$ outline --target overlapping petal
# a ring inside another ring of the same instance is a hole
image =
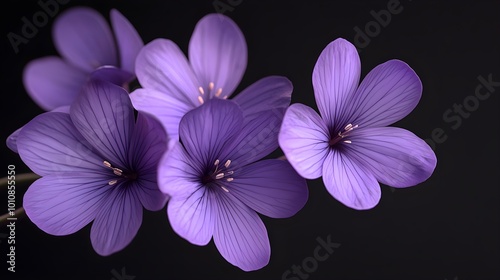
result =
[[[193,69],[197,76],[201,86],[207,89],[210,83],[214,82],[214,89],[208,92],[212,98],[220,87],[222,90],[221,97],[230,96],[238,85],[245,71],[247,62],[247,46],[243,34],[237,25],[229,18],[221,14],[209,14],[201,19],[197,24],[194,31],[189,44],[189,59]]]
[[[130,141],[130,137],[134,128],[135,123],[133,109],[128,93],[122,88],[104,81],[94,80],[87,84],[84,90],[84,94],[81,94],[75,103],[71,106],[70,113],[71,118],[76,128],[83,136],[99,153],[103,157],[101,161],[108,161],[114,166],[128,167],[127,156]]]
[[[102,65],[118,65],[118,59],[115,42],[110,28],[104,17],[96,11],[92,9],[84,7],[78,7],[66,11],[60,15],[54,23],[53,32],[53,37],[54,43],[59,53],[72,64],[85,71],[90,72]]]
[[[301,104],[293,104],[287,110],[281,128],[279,135],[279,143],[287,158],[290,163],[300,175],[307,179],[315,179],[322,176],[322,166],[330,148],[328,144],[329,138],[329,132],[324,122],[316,112],[311,108]]]
[[[79,69],[67,63],[59,57],[51,56],[34,60],[27,64],[23,71],[23,82],[26,89],[31,98],[43,109],[49,111],[63,105],[69,105],[74,101],[87,79],[87,72]]]
[[[135,61],[138,54],[140,50],[144,45],[143,41],[131,23],[116,9],[112,9],[110,14],[111,24],[115,37],[118,48],[119,56],[119,62],[120,68],[131,73],[135,73]]]

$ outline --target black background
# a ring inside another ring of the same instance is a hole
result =
[[[368,211],[356,211],[343,206],[329,195],[320,179],[309,182],[310,198],[303,210],[290,219],[272,219],[264,217],[272,247],[271,262],[261,270],[247,273],[229,264],[220,256],[213,243],[203,247],[192,245],[172,232],[165,211],[144,213],[143,225],[133,242],[124,250],[108,257],[97,256],[90,245],[90,226],[70,236],[57,237],[49,235],[40,230],[25,217],[16,223],[16,273],[7,272],[7,241],[0,238],[0,271],[3,279],[113,279],[113,270],[135,276],[135,280],[150,279],[281,279],[284,272],[314,254],[318,237],[342,244],[309,275],[307,279],[392,279],[396,280],[427,279],[443,280],[500,279],[499,220],[499,87],[455,129],[443,119],[443,112],[473,97],[480,76],[500,82],[500,5],[499,1],[443,3],[401,0],[402,12],[392,15],[390,23],[375,34],[360,52],[363,77],[373,67],[390,59],[397,58],[407,62],[421,78],[424,88],[422,99],[416,109],[404,119],[394,125],[408,129],[424,139],[430,138],[433,129],[442,128],[447,136],[447,140],[435,146],[439,164],[430,179],[416,187],[394,190],[382,185],[382,199],[377,207]],[[242,28],[248,45],[248,66],[238,91],[266,75],[285,75],[295,84],[292,102],[300,102],[316,108],[311,83],[312,69],[322,49],[332,40],[341,37],[353,42],[356,26],[363,30],[374,18],[370,11],[386,10],[388,1],[259,1],[244,0],[231,11],[224,12]],[[57,54],[51,40],[51,28],[54,18],[15,53],[7,38],[9,32],[21,34],[22,17],[31,18],[40,8],[35,1],[10,1],[3,2],[1,51],[2,142],[12,132],[43,111],[27,97],[22,84],[22,69],[27,62],[38,57]],[[73,6],[84,5],[93,7],[108,17],[111,8],[117,8],[132,22],[146,43],[158,37],[170,38],[186,52],[190,36],[197,21],[205,15],[216,11],[212,1],[80,1],[72,0],[60,7],[61,11]],[[2,168],[7,176],[7,164],[15,164],[17,173],[30,172],[18,157],[4,146],[1,150]],[[0,213],[7,212],[7,195],[3,190],[0,199]],[[17,200],[19,205],[26,187],[17,187]],[[2,224],[0,233],[7,233],[7,228]]]

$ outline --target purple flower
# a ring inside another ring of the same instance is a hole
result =
[[[50,112],[39,115],[27,124],[18,135],[18,147],[21,158],[34,172],[42,176],[30,186],[24,197],[23,205],[29,218],[42,230],[53,235],[66,235],[74,233],[93,221],[91,232],[91,241],[96,252],[101,255],[109,255],[122,249],[130,243],[141,225],[143,208],[153,211],[159,210],[164,207],[167,197],[159,191],[157,184],[157,168],[159,160],[166,149],[167,141],[165,132],[160,123],[146,114],[139,113],[136,121],[128,93],[118,86],[100,81],[95,81],[88,84],[71,107],[70,113]]]
[[[50,56],[37,59],[32,61],[25,67],[23,75],[23,82],[28,93],[35,102],[47,112],[60,106],[71,105],[93,71],[104,65],[104,69],[99,69],[101,76],[112,78],[113,82],[121,84],[131,81],[134,76],[135,59],[143,43],[137,32],[127,19],[118,10],[112,10],[110,14],[112,31],[104,18],[95,10],[83,7],[78,7],[67,10],[58,17],[53,26],[53,38],[55,46],[62,57]],[[121,69],[120,73],[111,72],[113,77],[109,77],[108,68],[112,66]]]
[[[177,234],[196,245],[206,245],[213,237],[215,245],[224,258],[232,264],[246,271],[260,269],[268,263],[270,256],[270,247],[266,229],[262,221],[256,212],[274,218],[290,217],[303,207],[308,197],[308,191],[305,179],[301,178],[286,161],[272,159],[257,161],[278,147],[277,136],[278,130],[268,128],[275,125],[272,119],[281,119],[280,113],[267,111],[254,118],[245,119],[242,111],[237,104],[232,101],[213,99],[186,114],[180,122],[179,131],[180,143],[174,146],[162,159],[159,169],[159,188],[170,196],[167,211],[171,226]]]
[[[289,107],[283,121],[279,137],[279,143],[288,160],[299,174],[308,179],[313,179],[323,176],[323,182],[332,196],[347,206],[356,209],[369,209],[376,206],[382,195],[378,182],[398,188],[413,186],[427,180],[433,172],[437,160],[435,154],[425,142],[409,131],[394,127],[385,127],[407,116],[416,106],[421,96],[422,86],[418,76],[406,63],[398,60],[391,60],[374,68],[358,86],[361,69],[359,57],[356,48],[344,39],[336,39],[325,48],[318,59],[313,72],[313,84],[316,101],[321,117],[311,108],[301,104],[295,104]]]
[[[184,114],[213,98],[225,99],[231,96],[242,78],[247,62],[247,47],[243,34],[236,24],[229,18],[220,14],[209,14],[200,20],[196,26],[189,43],[189,61],[176,44],[169,40],[163,39],[156,39],[145,46],[138,55],[136,63],[136,75],[143,88],[138,89],[131,93],[132,102],[135,108],[151,113],[160,119],[170,136],[174,139],[178,134],[178,127],[180,120]],[[291,82],[283,76],[269,76],[258,81],[244,90],[233,99],[240,105],[246,115],[254,115],[260,112],[277,108],[286,108],[290,103],[292,88]]]

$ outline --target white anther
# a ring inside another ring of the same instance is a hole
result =
[[[198,89],[201,95],[202,94],[203,96],[204,92],[204,91],[202,87],[200,86]]]
[[[224,165],[227,169],[230,165],[231,163],[231,160],[227,160]]]
[[[210,82],[208,87],[210,91],[214,88],[214,83],[212,82]]]
[[[117,183],[117,180],[112,180],[108,182],[109,185],[113,185]]]
[[[198,100],[200,103],[201,104],[205,103],[204,102],[203,98],[200,96],[198,96]]]
[[[227,178],[226,181],[229,182],[233,181],[235,179],[231,178]]]
[[[229,190],[223,186],[221,186],[221,190],[222,188],[225,192],[229,192]]]
[[[215,178],[217,179],[221,179],[224,178],[224,173],[220,173],[218,174],[217,174]]]
[[[222,92],[222,88],[220,88],[216,91],[215,95],[216,97],[220,97],[220,96]]]

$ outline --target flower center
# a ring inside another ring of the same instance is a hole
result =
[[[229,191],[226,187],[221,184],[221,180],[225,180],[226,182],[230,182],[234,180],[235,179],[229,176],[234,175],[234,171],[228,169],[231,164],[231,160],[227,160],[224,164],[225,165],[220,165],[220,161],[218,158],[214,163],[214,170],[206,175],[202,177],[201,182],[205,185],[212,183],[214,183],[220,187],[220,188],[226,192],[230,192]]]
[[[114,167],[107,161],[103,161],[104,166],[105,166],[111,169],[115,175],[119,177],[118,179],[115,179],[108,182],[109,185],[115,185],[118,181],[120,179],[126,179],[133,180],[137,179],[137,174],[132,172],[133,173],[129,173],[125,172],[121,169]]]
[[[350,133],[350,132],[359,127],[358,125],[353,126],[352,124],[349,124],[345,126],[343,131],[337,133],[329,142],[329,146],[332,147],[341,141],[348,144],[352,143],[352,141],[347,139],[345,141],[344,138],[347,137]]]
[[[198,90],[200,95],[198,97],[198,101],[201,103],[199,104],[203,104],[205,101],[206,100],[211,98],[211,94],[213,91],[215,87],[214,82],[210,82],[207,88],[207,91],[209,92],[205,92],[205,89],[201,86],[198,87]],[[222,93],[222,88],[218,88],[215,92],[214,95],[215,97],[220,98],[221,98]],[[223,99],[227,99],[227,95],[226,95],[222,97]],[[204,94],[207,93],[206,95]]]

